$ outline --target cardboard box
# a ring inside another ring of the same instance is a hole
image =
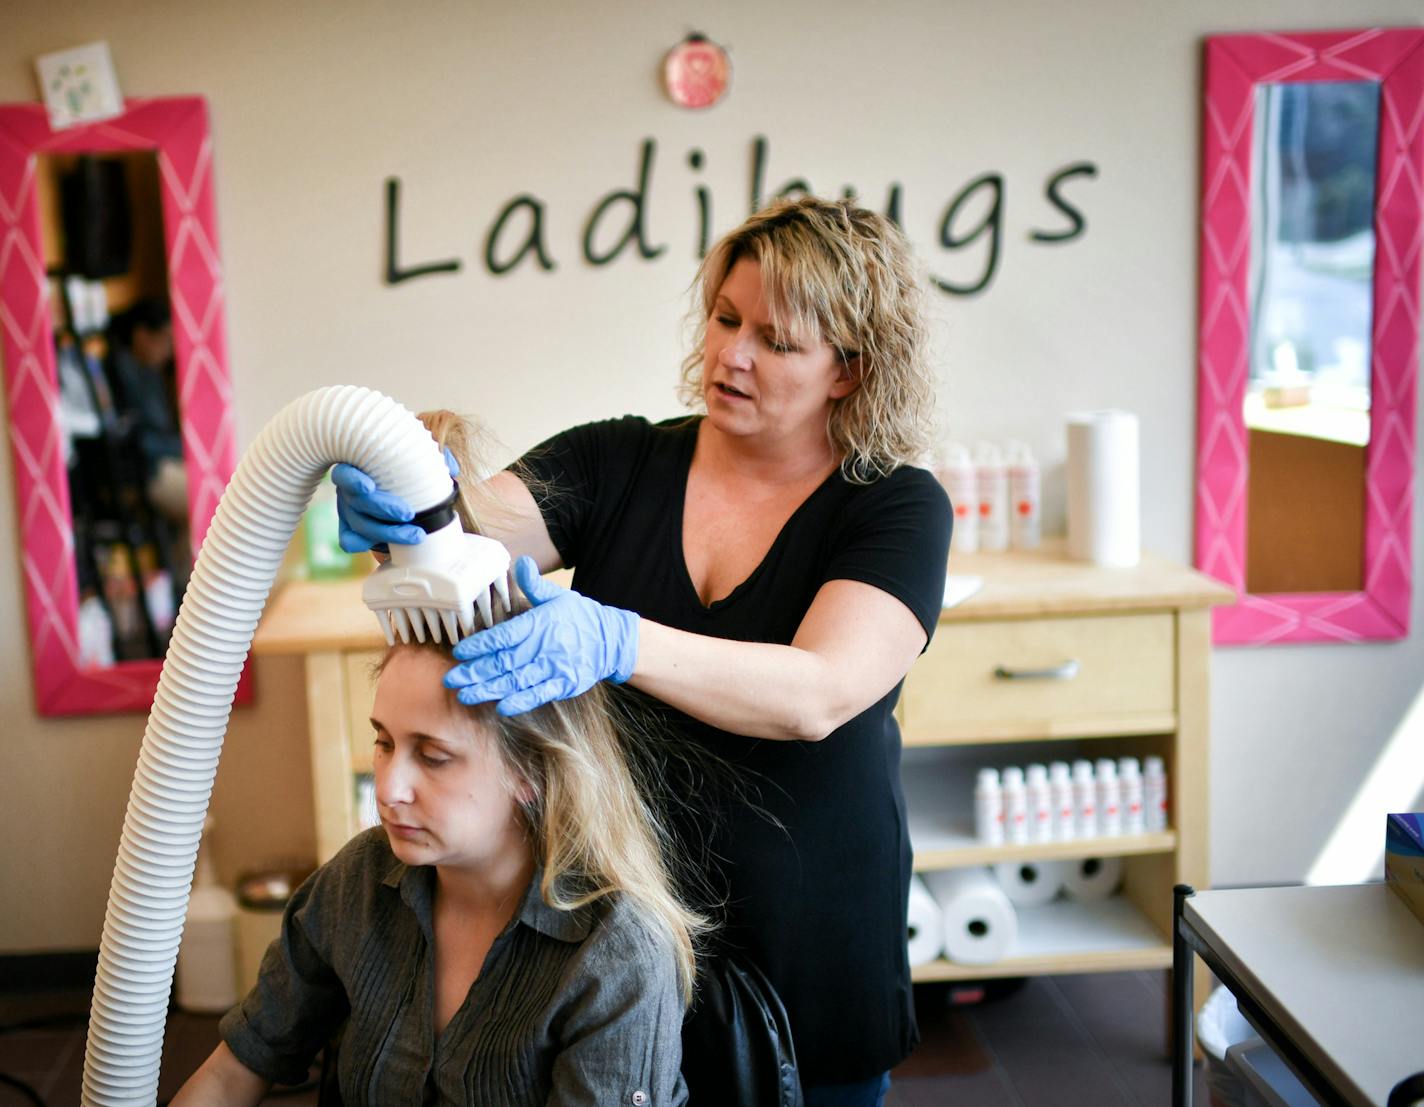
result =
[[[1424,813],[1398,813],[1387,815],[1385,870],[1386,881],[1400,896],[1420,920],[1424,923]]]

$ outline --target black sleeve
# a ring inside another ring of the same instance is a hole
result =
[[[620,463],[627,438],[648,426],[645,420],[631,415],[618,419],[584,424],[554,435],[525,454],[509,468],[533,493],[552,541],[565,567],[576,567],[598,496],[608,491],[608,486],[627,465]]]
[[[906,467],[867,487],[856,497],[844,513],[822,582],[837,579],[855,580],[875,586],[903,602],[918,617],[928,637],[932,636],[942,608],[953,514],[946,493],[933,475],[922,469]]]

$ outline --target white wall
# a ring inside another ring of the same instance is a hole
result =
[[[963,279],[980,255],[956,261],[937,241],[943,209],[965,182],[990,169],[1006,175],[1004,252],[994,286],[974,300],[937,296],[935,337],[948,430],[959,436],[1025,437],[1051,467],[1062,466],[1062,413],[1100,404],[1134,408],[1143,418],[1144,538],[1149,548],[1184,561],[1191,557],[1200,39],[1210,32],[1417,22],[1417,0],[1140,3],[959,2],[642,4],[310,3],[68,3],[10,0],[0,54],[0,100],[33,99],[33,55],[106,38],[128,94],[202,93],[212,108],[231,359],[241,443],[300,391],[338,381],[382,387],[413,408],[442,405],[479,413],[503,439],[506,457],[569,423],[627,411],[670,415],[696,236],[695,184],[712,188],[717,231],[732,227],[747,211],[752,136],[769,139],[768,188],[796,175],[829,192],[853,183],[873,207],[902,182],[904,223],[933,271]],[[1218,882],[1299,880],[1418,690],[1424,655],[1419,633],[1403,643],[1217,651],[1214,661],[1213,849]],[[0,691],[12,721],[0,741],[0,836],[8,844],[0,886],[27,890],[29,907],[0,916],[0,951],[94,946],[142,718],[46,721],[33,714],[20,577],[11,558],[0,569]],[[259,705],[234,723],[214,803],[230,825],[227,870],[282,850],[310,850],[310,808],[296,675],[276,662],[260,671]],[[647,223],[664,256],[590,268],[577,255],[583,222],[600,195],[634,185],[640,141],[658,141]],[[660,55],[691,29],[729,45],[735,68],[731,97],[710,112],[681,112],[659,93]],[[559,269],[490,276],[481,264],[485,234],[503,202],[527,190],[547,202],[547,240]],[[381,281],[383,181],[392,174],[404,181],[403,252],[407,262],[456,255],[464,271],[387,288]],[[1089,221],[1086,235],[1060,247],[1030,243],[1029,229],[1062,225],[1041,190],[1051,172],[1082,159],[1100,172],[1065,189]],[[0,521],[15,518],[8,450],[0,461]],[[1062,473],[1049,473],[1049,523],[1062,524]],[[699,174],[685,160],[695,146],[708,160]]]

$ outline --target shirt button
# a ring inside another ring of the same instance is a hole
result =
[[[630,1101],[633,1107],[644,1107],[649,1102],[649,1098],[646,1092],[642,1090],[637,1090],[631,1094]]]

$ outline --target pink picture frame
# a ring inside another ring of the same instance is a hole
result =
[[[36,709],[46,716],[149,710],[158,681],[161,660],[124,661],[107,667],[80,667],[78,636],[78,589],[71,510],[58,408],[58,386],[50,297],[36,188],[38,154],[153,150],[158,162],[192,544],[195,554],[235,465],[236,453],[224,324],[224,292],[213,197],[213,152],[206,104],[199,96],[127,100],[124,115],[54,132],[42,104],[0,105],[0,327],[25,593],[31,643]],[[238,703],[251,699],[250,674],[245,672],[238,690]]]
[[[1411,542],[1419,340],[1421,249],[1424,244],[1424,28],[1213,36],[1205,45],[1198,372],[1195,565],[1237,590],[1238,601],[1213,610],[1213,640],[1219,644],[1396,639],[1408,634],[1412,583]],[[1255,595],[1246,592],[1247,441],[1243,405],[1249,372],[1249,303],[1251,155],[1256,86],[1266,83],[1365,80],[1381,82],[1375,209],[1370,435],[1365,457],[1364,587],[1361,591]]]

